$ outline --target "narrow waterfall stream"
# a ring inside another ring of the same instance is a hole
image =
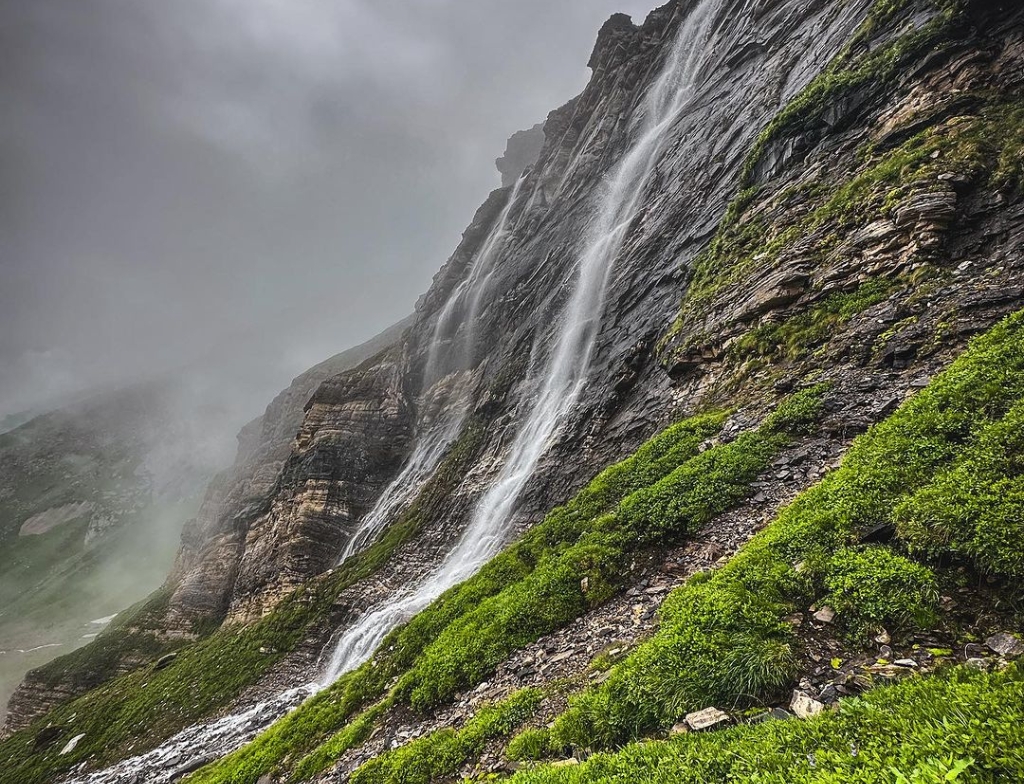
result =
[[[423,373],[423,390],[428,390],[437,382],[451,373],[472,368],[475,343],[474,326],[482,299],[490,284],[496,259],[508,236],[511,212],[526,179],[525,172],[513,186],[501,211],[487,237],[474,257],[468,274],[452,291],[438,316],[433,329]],[[420,424],[421,433],[417,437],[412,453],[399,473],[388,485],[370,511],[363,518],[339,559],[339,564],[371,544],[398,512],[414,499],[437,467],[451,442],[458,436],[470,408],[469,390],[464,379],[457,379],[441,403],[443,407],[435,421]]]
[[[694,92],[717,49],[710,43],[723,0],[704,0],[685,18],[662,72],[644,98],[631,147],[604,184],[570,281],[571,294],[560,316],[554,346],[538,373],[539,389],[509,449],[501,469],[473,511],[465,531],[441,564],[423,579],[361,618],[340,637],[322,681],[328,683],[367,660],[389,632],[430,604],[446,590],[470,576],[499,551],[507,537],[507,525],[523,489],[558,430],[574,406],[585,382],[600,322],[608,278],[644,196],[647,184],[670,135],[669,130]]]

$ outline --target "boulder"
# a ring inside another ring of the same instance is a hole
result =
[[[991,636],[985,641],[985,645],[992,651],[1005,658],[1014,658],[1024,655],[1024,643],[1014,635],[1007,632],[1001,632]]]
[[[731,722],[730,716],[716,707],[709,707],[702,710],[687,714],[684,720],[685,724],[693,731],[704,731],[722,727]]]
[[[797,717],[803,719],[809,718],[818,714],[824,711],[826,706],[821,702],[811,696],[799,691],[794,691],[790,704],[790,711]]]

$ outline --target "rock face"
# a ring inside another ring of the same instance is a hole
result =
[[[593,359],[585,404],[578,406],[538,469],[547,481],[530,484],[508,529],[508,538],[601,466],[678,413],[669,393],[670,378],[653,358],[652,345],[679,301],[679,266],[698,247],[725,209],[743,158],[759,130],[783,102],[807,83],[848,38],[867,2],[834,8],[830,4],[776,3],[759,18],[738,12],[742,2],[721,2],[715,11],[723,18],[741,19],[722,44],[736,49],[721,56],[730,66],[708,75],[691,107],[677,118],[670,133],[678,140],[660,163],[614,271]],[[414,446],[424,403],[437,393],[421,381],[436,342],[437,324],[453,291],[467,275],[511,194],[506,187],[490,196],[417,309],[415,323],[399,346],[320,388],[313,398],[292,448],[272,490],[245,504],[234,504],[231,524],[213,524],[205,510],[188,532],[172,608],[183,616],[225,612],[236,622],[259,616],[297,583],[331,567],[353,529]],[[473,326],[477,352],[468,368],[457,371],[475,410],[487,409],[493,421],[477,467],[410,549],[418,553],[437,552],[464,525],[464,512],[495,470],[517,425],[516,404],[533,394],[526,356],[551,346],[576,258],[576,243],[601,193],[601,179],[637,133],[632,117],[686,13],[686,4],[668,3],[639,26],[617,14],[602,29],[590,61],[594,76],[580,97],[550,115],[544,126],[544,147],[510,207],[509,224]],[[508,391],[504,400],[494,398],[497,386]],[[771,90],[762,83],[763,74],[771,74]]]
[[[960,92],[995,93],[1024,87],[1024,31],[1020,12],[962,31],[941,50],[909,51],[899,63],[899,79],[871,81],[872,89],[828,102],[816,120],[757,139],[777,114],[849,43],[873,3],[783,0],[767,3],[711,1],[716,69],[701,74],[686,103],[665,129],[668,139],[629,219],[612,269],[580,400],[549,442],[505,526],[506,543],[539,519],[541,514],[664,424],[704,406],[741,407],[724,432],[735,435],[808,374],[834,383],[821,442],[805,445],[760,479],[749,506],[716,519],[705,537],[718,548],[739,546],[764,521],[762,504],[779,502],[821,477],[852,437],[889,413],[962,348],[968,338],[1022,305],[1024,208],[1017,192],[998,188],[986,174],[922,168],[919,180],[877,184],[879,197],[837,207],[823,198],[851,182],[865,182],[864,151],[893,149],[923,126],[949,134],[971,109],[948,98]],[[521,183],[491,193],[417,307],[413,323],[398,341],[353,369],[323,379],[298,419],[265,416],[260,446],[212,488],[202,513],[186,530],[165,625],[184,634],[195,621],[245,623],[273,609],[290,590],[334,567],[359,525],[409,466],[447,408],[466,406],[454,444],[471,443],[465,465],[373,576],[345,589],[336,599],[341,628],[315,630],[320,648],[355,619],[440,564],[504,460],[540,385],[533,369],[549,355],[563,324],[559,317],[578,270],[578,249],[613,168],[637,140],[642,101],[662,68],[681,25],[704,4],[669,2],[638,25],[618,14],[602,27],[590,63],[594,75],[583,93],[547,117],[540,154]],[[533,683],[544,674],[583,669],[581,659],[532,649],[529,659],[498,671],[504,682]],[[652,623],[657,600],[619,598],[598,611],[639,612],[637,627]],[[589,627],[559,633],[566,652],[612,642]],[[896,15],[850,58],[893,40],[909,19]],[[458,297],[485,256],[490,264],[478,296],[468,303]],[[813,716],[825,703],[801,691],[794,695],[793,713]],[[395,522],[423,484],[409,481],[410,497],[390,507],[382,529]],[[658,570],[633,596],[670,584]],[[712,564],[725,552],[716,550],[686,558]],[[920,5],[913,21],[923,27],[932,15]],[[818,607],[814,626],[833,621]],[[292,421],[295,439],[278,437]]]
[[[251,527],[267,531],[272,499],[288,464],[296,434],[313,411],[324,414],[327,404],[311,399],[323,383],[357,366],[378,352],[394,344],[410,325],[406,319],[366,343],[330,359],[301,375],[269,405],[263,416],[246,426],[239,438],[239,454],[234,466],[212,484],[196,518],[186,525],[181,548],[175,567],[168,581],[174,588],[168,613],[168,625],[184,635],[195,621],[209,618],[222,619],[231,605],[235,582],[242,571],[249,580],[248,571],[239,568]],[[310,437],[303,448],[309,465],[324,454],[324,438],[314,445]],[[306,500],[315,504],[316,483],[311,479]],[[371,383],[363,388],[363,394],[373,394]],[[272,568],[273,556],[266,558],[266,565]],[[275,552],[273,543],[267,541],[266,547]]]
[[[509,138],[505,152],[502,157],[496,160],[496,165],[501,175],[502,181],[502,187],[508,187],[514,184],[525,170],[536,163],[543,148],[545,137],[543,123],[539,123],[530,129],[517,132]]]

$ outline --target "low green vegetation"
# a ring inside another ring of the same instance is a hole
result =
[[[550,742],[550,731],[545,727],[536,728],[532,727],[524,730],[512,739],[506,748],[505,755],[508,759],[515,761],[538,761],[546,758],[551,755]]]
[[[496,738],[508,737],[518,727],[533,715],[540,703],[543,694],[536,690],[522,690],[496,705],[483,707],[459,729],[448,728],[439,730],[372,759],[356,770],[351,777],[352,784],[425,784],[456,775],[463,765],[479,756],[487,742]]]
[[[876,688],[861,698],[843,701],[840,710],[803,721],[772,721],[715,732],[684,735],[668,740],[638,743],[611,754],[597,754],[579,765],[563,767],[541,766],[515,774],[509,784],[596,784],[602,782],[673,782],[677,784],[875,784],[947,784],[951,782],[990,784],[1024,780],[1024,674],[1016,665],[1003,673],[984,673],[957,667],[937,676],[914,678],[891,687]]]
[[[939,593],[935,576],[931,569],[908,559],[883,546],[845,547],[833,556],[824,570],[824,586],[827,592],[824,601],[859,631],[881,628],[900,630],[926,627],[936,622]]]
[[[1001,419],[990,424],[950,468],[938,474],[932,481],[904,500],[893,512],[900,535],[912,549],[927,556],[939,557],[949,552],[971,559],[986,573],[1024,578],[1024,466],[1024,402],[1019,402]]]
[[[806,355],[811,349],[824,343],[844,324],[856,315],[870,307],[883,301],[897,286],[896,282],[885,278],[873,278],[859,285],[854,291],[836,293],[826,298],[819,304],[780,323],[766,323],[756,327],[738,339],[731,347],[732,358],[740,362],[750,357],[795,360]]]
[[[906,628],[933,620],[937,596],[935,577],[929,565],[913,562],[884,546],[856,547],[861,534],[908,519],[908,505],[949,470],[974,472],[975,481],[984,483],[995,462],[994,483],[1018,464],[1019,412],[1024,396],[1024,315],[1022,311],[993,328],[925,389],[888,418],[855,441],[839,469],[799,497],[724,568],[695,578],[672,593],[663,604],[658,632],[613,669],[608,681],[575,697],[569,710],[556,721],[552,735],[555,747],[599,748],[620,744],[673,724],[686,713],[713,704],[730,707],[754,704],[779,696],[792,680],[798,642],[784,617],[827,599],[839,612],[837,620],[854,633],[883,623]],[[993,513],[991,526],[984,523],[986,545],[961,548],[976,566],[1010,578],[1019,555],[1019,518],[999,530],[1000,513]]]

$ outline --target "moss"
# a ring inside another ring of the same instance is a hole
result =
[[[1013,470],[1018,452],[996,436],[1003,449],[989,447],[990,433],[1018,433],[1020,428],[997,426],[1024,401],[1024,310],[993,328],[926,388],[884,421],[856,440],[838,470],[801,495],[725,567],[674,590],[663,604],[658,632],[613,669],[606,683],[582,693],[556,722],[552,733],[555,746],[591,748],[617,744],[672,724],[685,713],[711,704],[740,706],[775,697],[792,677],[795,639],[783,617],[826,594],[860,623],[877,622],[923,623],[929,619],[936,589],[930,571],[884,549],[850,550],[863,531],[894,524],[894,510],[967,454],[981,449],[1005,470]],[[999,529],[1008,543],[1016,530],[1011,526]]]
[[[805,721],[772,721],[715,732],[683,735],[670,740],[638,743],[611,754],[597,754],[578,766],[556,767],[544,765],[515,774],[510,784],[565,784],[609,782],[674,782],[681,784],[872,784],[883,782],[922,784],[962,781],[980,784],[1024,780],[1024,675],[1017,666],[1003,673],[989,674],[958,667],[938,676],[912,679],[891,687],[874,689],[862,698],[843,701],[840,709]]]
[[[737,340],[731,348],[731,357],[738,362],[751,357],[797,359],[806,355],[812,349],[828,340],[840,327],[862,311],[885,300],[898,284],[892,280],[884,278],[873,278],[861,284],[852,292],[839,292],[831,295],[818,305],[779,324],[770,323],[758,326]]]
[[[351,784],[424,784],[456,774],[462,766],[481,754],[486,742],[493,739],[508,736],[537,710],[542,697],[540,691],[528,689],[518,692],[497,705],[483,707],[459,729],[445,728],[374,758],[357,769],[350,778]]]
[[[903,501],[893,513],[900,534],[915,551],[936,557],[951,552],[972,560],[988,574],[1019,579],[1024,576],[1024,552],[1020,545],[1024,538],[1024,405],[1017,404],[1004,417],[985,428],[975,443],[952,467],[936,476],[934,480]]]

